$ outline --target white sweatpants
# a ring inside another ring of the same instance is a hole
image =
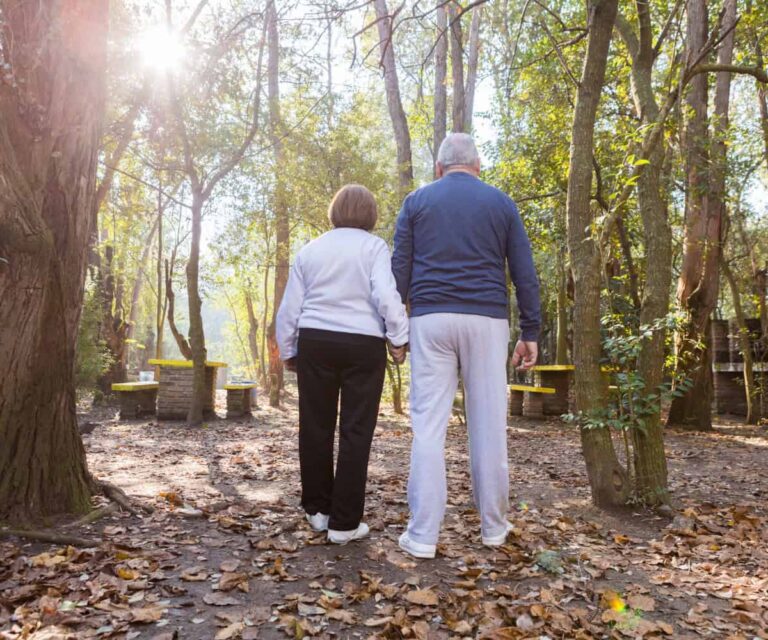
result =
[[[408,484],[408,498],[411,515],[407,533],[414,542],[433,545],[437,542],[447,502],[445,459],[445,438],[457,387],[460,367],[465,390],[474,501],[481,516],[482,535],[487,537],[501,535],[506,531],[509,491],[508,460],[506,434],[507,397],[506,366],[508,355],[509,328],[507,320],[467,314],[437,313],[412,318],[410,328],[411,368],[412,373],[410,404],[413,432],[410,474]]]

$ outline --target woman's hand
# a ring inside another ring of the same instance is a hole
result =
[[[295,373],[297,369],[296,357],[294,357],[284,361],[284,365],[287,370]]]
[[[396,365],[400,365],[404,363],[406,359],[408,344],[403,345],[398,347],[388,342],[387,344],[390,355],[392,359]]]

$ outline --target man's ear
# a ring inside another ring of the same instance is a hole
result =
[[[441,164],[442,163],[436,162],[435,165],[435,174],[437,178],[441,178],[443,175],[443,168]]]
[[[475,160],[474,167],[478,175],[480,174],[481,170],[481,162],[479,157]]]

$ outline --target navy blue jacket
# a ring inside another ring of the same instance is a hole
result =
[[[392,258],[393,272],[403,301],[409,301],[412,317],[443,312],[473,314],[497,318],[509,318],[506,266],[516,290],[520,320],[521,340],[537,341],[541,322],[538,278],[533,261],[530,243],[515,203],[504,193],[468,173],[456,171],[415,191],[405,199],[396,224],[394,253]]]

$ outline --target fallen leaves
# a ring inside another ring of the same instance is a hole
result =
[[[429,589],[417,589],[406,593],[405,599],[414,604],[425,606],[437,606],[439,603],[438,595],[433,591]]]
[[[203,596],[203,602],[210,605],[219,607],[237,605],[242,604],[239,600],[217,590],[216,592],[208,593]]]
[[[398,550],[396,539],[406,522],[405,481],[394,461],[407,455],[408,430],[381,429],[373,448],[367,517],[373,533],[368,540],[341,548],[331,547],[307,526],[298,507],[294,414],[291,408],[284,414],[270,414],[265,429],[223,421],[197,433],[171,426],[147,448],[144,425],[117,424],[102,434],[104,453],[95,463],[97,471],[116,458],[154,487],[145,494],[158,496],[158,480],[167,465],[174,472],[154,514],[140,518],[121,513],[102,522],[105,542],[100,549],[28,547],[0,540],[0,639],[57,638],[160,638],[187,637],[252,640],[267,628],[291,638],[359,637],[380,639],[437,640],[452,638],[619,640],[702,637],[742,640],[768,637],[768,540],[765,506],[691,496],[691,487],[720,481],[700,468],[683,467],[691,486],[681,483],[681,468],[675,469],[676,495],[687,506],[674,520],[661,520],[644,512],[606,515],[587,506],[588,494],[575,437],[559,427],[544,425],[524,434],[513,432],[511,480],[517,493],[510,518],[514,529],[503,547],[488,550],[479,544],[479,516],[471,506],[464,431],[449,428],[447,463],[451,494],[436,561],[418,562]],[[173,455],[198,461],[188,476],[172,463]],[[689,441],[670,434],[669,447],[691,446]],[[142,457],[166,456],[148,472]],[[722,442],[709,460],[720,465]],[[764,491],[768,482],[755,476],[752,484]],[[705,450],[695,459],[698,466],[711,454]],[[687,457],[672,458],[674,464],[690,464]],[[201,517],[179,517],[188,508]]]

